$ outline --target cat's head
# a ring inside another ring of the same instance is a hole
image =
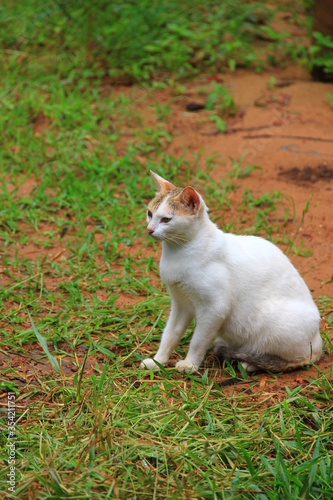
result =
[[[151,171],[157,185],[158,191],[154,199],[148,204],[147,211],[147,233],[156,239],[180,246],[191,239],[196,231],[201,218],[207,213],[207,208],[199,193],[189,186],[182,188],[175,187],[173,184]]]

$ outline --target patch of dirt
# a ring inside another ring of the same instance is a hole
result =
[[[146,297],[123,293],[114,303],[114,305],[120,309],[136,304],[142,301]]]
[[[21,198],[32,194],[33,190],[38,186],[38,181],[35,179],[27,179],[18,189],[16,192],[16,196],[17,198]]]
[[[302,168],[296,167],[291,168],[287,169],[280,167],[280,171],[278,175],[297,184],[304,183],[314,183],[320,181],[329,181],[333,180],[333,168],[328,167],[326,163],[318,164],[317,167],[306,166]]]
[[[48,117],[43,114],[44,113],[39,113],[32,119],[33,129],[33,133],[35,137],[39,137],[43,135],[46,130],[51,126],[52,122],[52,120]]]

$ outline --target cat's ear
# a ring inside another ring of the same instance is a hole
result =
[[[201,203],[199,194],[191,187],[189,186],[185,188],[184,188],[182,192],[180,193],[179,198],[182,204],[186,206],[190,211],[190,212],[194,214],[197,213],[200,207],[200,203]]]
[[[160,191],[164,192],[169,191],[175,188],[175,186],[171,183],[152,171],[150,171],[156,183],[156,184]]]

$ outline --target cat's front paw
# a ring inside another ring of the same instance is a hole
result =
[[[176,363],[175,368],[178,371],[182,373],[195,373],[198,369],[199,368],[198,366],[188,362],[185,360],[181,360]]]
[[[140,369],[145,369],[157,371],[160,370],[160,367],[156,364],[154,359],[150,358],[147,358],[141,362],[140,365]]]

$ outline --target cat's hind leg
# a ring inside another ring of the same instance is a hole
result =
[[[315,335],[311,343],[311,361],[315,363],[320,360],[320,359],[322,355],[323,343],[319,330],[318,330]]]
[[[234,348],[230,347],[221,337],[217,337],[213,344],[213,353],[218,359],[221,364],[226,360],[229,362],[236,360],[233,357],[234,352]],[[241,361],[240,363],[245,370],[249,373],[254,373],[260,369],[255,365],[245,361]]]
[[[244,368],[247,373],[253,373],[259,370],[260,369],[256,366],[252,364],[245,362],[241,362],[242,367]]]

